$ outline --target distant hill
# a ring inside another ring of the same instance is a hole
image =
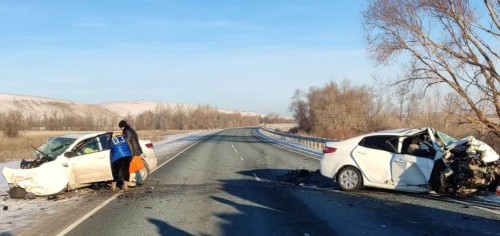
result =
[[[175,108],[184,109],[193,109],[197,107],[197,105],[186,104],[176,103],[160,102],[152,101],[125,101],[123,102],[114,102],[99,104],[98,105],[116,114],[121,117],[124,117],[128,115],[136,116],[146,111],[153,111],[160,105],[167,109],[177,109]],[[230,114],[239,113],[244,116],[265,116],[265,114],[261,114],[259,113],[242,111],[232,110],[216,109],[220,112]]]
[[[62,116],[69,115],[73,115],[84,116],[90,112],[94,115],[101,117],[117,117],[122,118],[129,115],[136,116],[146,111],[154,111],[160,104],[167,109],[175,108],[194,109],[196,105],[150,101],[135,101],[113,102],[98,104],[85,104],[85,103],[48,98],[0,93],[0,113],[4,113],[10,110],[20,110],[24,116],[40,116],[45,114],[49,116],[55,113]],[[262,114],[251,112],[243,112],[232,110],[227,110],[217,109],[221,112],[226,113],[240,113],[244,116],[266,116]]]
[[[117,115],[101,106],[94,105],[77,102],[48,98],[30,96],[16,95],[0,93],[0,113],[4,113],[10,110],[20,110],[24,116],[41,116],[45,114],[49,116],[53,114],[57,114],[62,116],[69,115],[83,116],[91,112],[92,114],[99,115],[102,117],[113,116]]]
[[[148,101],[124,101],[122,102],[113,102],[98,104],[97,105],[115,114],[120,117],[125,117],[129,115],[136,116],[144,112],[149,111],[154,111],[160,105],[167,109],[176,108],[190,109],[197,107],[194,105],[183,104],[162,102]]]

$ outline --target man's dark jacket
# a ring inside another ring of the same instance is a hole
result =
[[[141,146],[140,147],[138,136],[136,131],[129,126],[126,126],[123,130],[123,134],[125,137],[125,138],[131,149],[133,156],[140,156],[143,152]]]

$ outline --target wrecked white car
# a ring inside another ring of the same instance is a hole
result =
[[[324,148],[320,171],[322,175],[334,179],[342,190],[356,190],[364,186],[414,192],[427,192],[433,190],[439,193],[466,194],[480,190],[493,189],[500,184],[500,164],[499,155],[488,145],[472,137],[457,140],[443,133],[428,127],[423,128],[380,131],[360,136],[339,142],[328,142]]]
[[[4,168],[2,173],[11,188],[21,188],[30,193],[41,196],[56,194],[65,190],[72,190],[83,187],[89,186],[93,183],[107,181],[113,179],[111,170],[110,151],[112,132],[98,132],[100,133],[82,134],[76,134],[50,138],[48,142],[35,149],[35,154],[37,158],[32,161],[23,160],[21,163],[21,169]],[[142,157],[145,167],[140,171],[143,181],[147,178],[150,171],[157,167],[157,160],[153,145],[149,140],[140,140],[140,144],[144,152]],[[131,185],[135,184],[135,174],[131,173]]]

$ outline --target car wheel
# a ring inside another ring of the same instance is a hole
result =
[[[363,179],[362,181],[362,176],[358,169],[355,168],[350,166],[348,166],[343,168],[338,172],[337,177],[337,184],[338,182],[340,188],[345,191],[351,191],[360,189],[362,185]]]
[[[143,158],[144,168],[140,169],[139,172],[141,175],[143,181],[144,181],[148,178],[150,171],[149,166],[145,160]]]
[[[434,167],[431,173],[431,180],[430,178],[432,188],[436,193],[443,194],[446,192],[446,185],[444,173],[445,167],[443,161],[439,160],[435,162]]]
[[[500,185],[500,175],[496,175],[494,180],[489,184],[488,189],[491,192],[496,192],[497,187],[499,187]]]

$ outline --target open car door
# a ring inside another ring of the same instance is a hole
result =
[[[77,185],[81,184],[105,181],[113,179],[111,170],[110,151],[110,147],[111,133],[106,133],[81,142],[72,150],[72,157],[69,158],[68,165],[74,181]]]
[[[414,156],[406,154],[395,154],[392,159],[391,166],[392,178],[394,185],[413,186],[426,185],[430,177],[434,163],[434,161],[430,158]]]
[[[394,185],[405,186],[414,186],[427,185],[429,179],[434,165],[434,160],[436,152],[431,144],[412,136],[404,138],[403,145],[400,152],[393,155],[391,162],[391,172]],[[415,145],[412,149],[408,144]]]

